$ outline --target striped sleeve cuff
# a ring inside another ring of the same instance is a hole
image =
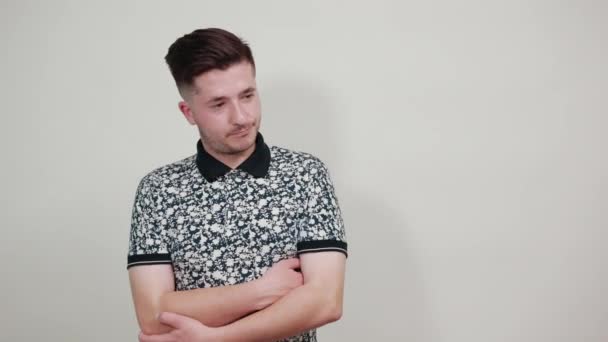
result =
[[[306,253],[310,253],[330,251],[335,251],[343,253],[344,255],[348,257],[347,248],[347,243],[343,241],[335,240],[316,240],[312,241],[304,241],[297,243],[297,253],[298,255]]]
[[[154,254],[132,255],[128,255],[127,269],[133,266],[145,265],[166,264],[171,264],[172,262],[170,254],[166,253],[164,254]]]

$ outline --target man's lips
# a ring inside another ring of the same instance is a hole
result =
[[[248,134],[250,129],[248,128],[243,130],[242,130],[231,133],[230,136],[243,136]]]

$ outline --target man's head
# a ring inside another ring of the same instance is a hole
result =
[[[196,30],[178,39],[171,45],[165,58],[170,69],[183,100],[179,104],[180,110],[192,125],[197,125],[205,149],[212,155],[238,155],[252,151],[261,119],[261,108],[255,80],[255,63],[249,46],[234,34],[221,29],[212,28]]]

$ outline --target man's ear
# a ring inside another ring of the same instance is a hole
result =
[[[178,104],[179,109],[183,114],[187,121],[192,125],[196,125],[196,123],[194,120],[193,113],[190,106],[189,105],[186,101],[180,101]]]

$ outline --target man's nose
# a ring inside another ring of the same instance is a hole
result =
[[[249,114],[247,110],[242,104],[237,101],[237,102],[234,103],[231,118],[232,116],[232,123],[238,125],[244,125],[249,123],[250,122],[250,118]]]

